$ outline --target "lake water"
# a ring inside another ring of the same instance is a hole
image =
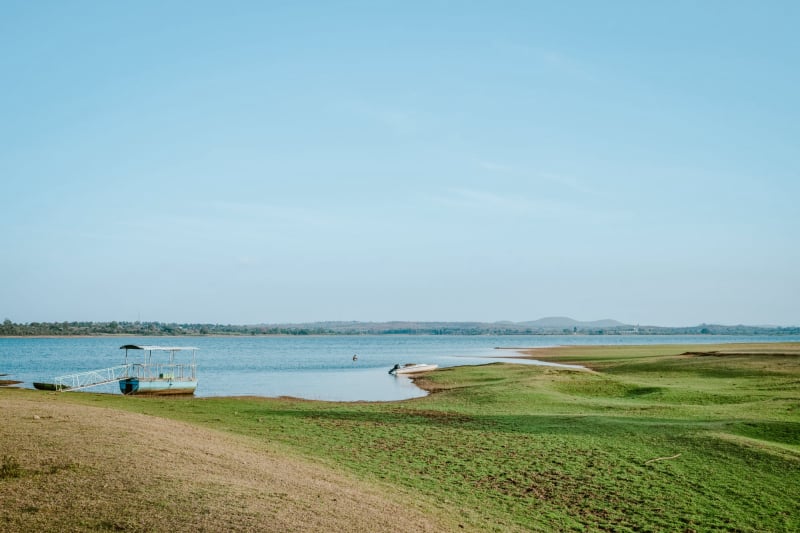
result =
[[[520,348],[562,345],[604,345],[775,342],[800,342],[800,336],[606,336],[422,336],[382,335],[374,336],[182,337],[0,338],[0,374],[9,374],[3,378],[23,381],[22,387],[31,388],[34,381],[51,382],[55,376],[110,367],[124,363],[124,351],[118,349],[123,344],[197,346],[198,378],[197,397],[250,395],[270,397],[285,396],[334,401],[389,401],[424,396],[425,392],[419,389],[406,377],[389,375],[388,370],[396,363],[431,363],[444,367],[489,363],[516,353],[498,348]],[[119,394],[118,384],[94,387],[89,391]],[[139,352],[131,352],[130,359],[139,359]],[[354,354],[358,355],[358,361],[351,360]]]

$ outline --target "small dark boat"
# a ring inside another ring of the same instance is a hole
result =
[[[67,390],[71,387],[60,385],[58,385],[51,383],[33,382],[34,388],[39,390],[52,391]]]

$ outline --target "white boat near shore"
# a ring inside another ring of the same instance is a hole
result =
[[[34,387],[40,390],[63,391],[76,391],[117,382],[123,395],[193,395],[197,386],[196,360],[195,355],[196,347],[178,347],[126,344],[119,348],[125,350],[125,360],[123,365],[81,372],[55,377],[52,383],[34,382]],[[142,362],[128,362],[128,350],[142,351],[144,355]],[[182,362],[176,361],[176,353],[190,351],[191,355],[189,360]],[[153,352],[165,352],[170,354],[165,361],[153,356]]]
[[[423,364],[409,363],[401,366],[397,364],[388,372],[391,374],[415,374],[432,371],[438,368],[438,365],[434,364]]]
[[[195,355],[196,347],[177,347],[130,345],[124,345],[119,348],[125,350],[125,363],[128,368],[125,379],[119,381],[120,391],[125,395],[193,395],[197,387],[196,364]],[[144,361],[140,363],[128,363],[128,350],[142,350],[145,354]],[[182,351],[191,351],[191,360],[184,362],[176,362],[175,354]],[[165,361],[157,361],[153,356],[153,351],[169,353],[169,358]]]

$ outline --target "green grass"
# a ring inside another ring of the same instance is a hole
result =
[[[800,531],[800,356],[762,353],[718,356],[680,356],[682,352],[701,347],[659,347],[580,348],[551,359],[589,364],[597,373],[564,371],[545,367],[503,364],[447,369],[432,374],[427,381],[439,391],[425,398],[393,403],[328,403],[286,399],[222,398],[185,400],[128,398],[80,394],[67,395],[74,401],[109,404],[119,408],[182,420],[245,436],[285,452],[303,455],[374,482],[385,483],[417,498],[420,503],[470,530],[521,530],[710,531]]]

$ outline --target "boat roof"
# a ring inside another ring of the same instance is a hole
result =
[[[185,346],[181,347],[173,347],[153,345],[138,345],[128,344],[120,347],[120,349],[133,349],[155,351],[171,351],[194,350],[198,350],[198,347],[189,347]]]

